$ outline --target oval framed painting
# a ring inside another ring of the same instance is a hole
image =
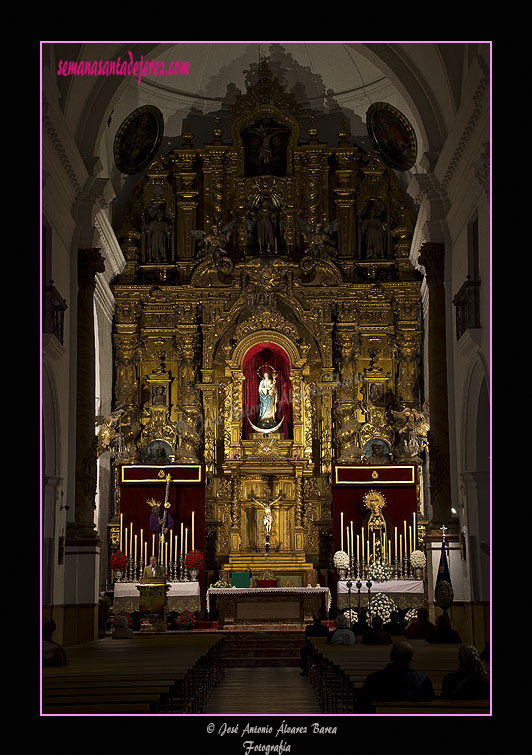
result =
[[[369,136],[377,152],[387,164],[395,170],[404,171],[408,170],[415,164],[417,157],[417,140],[413,127],[405,116],[389,103],[376,102],[368,110],[366,116],[366,123]]]
[[[164,128],[164,119],[162,113],[156,106],[147,105],[136,109],[121,124],[115,136],[113,149],[115,163],[119,171],[127,175],[134,175],[145,169],[156,156],[162,140]]]

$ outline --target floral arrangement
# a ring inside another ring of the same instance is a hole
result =
[[[345,569],[349,568],[350,563],[349,562],[349,557],[347,553],[343,550],[339,550],[334,554],[333,559],[334,564],[335,568],[340,569],[342,568]]]
[[[133,624],[133,620],[130,614],[126,610],[122,610],[113,614],[112,619],[112,624],[113,628],[117,627],[118,623],[119,617],[126,616],[127,618],[127,623],[128,627],[132,628]]]
[[[200,570],[203,566],[203,557],[202,553],[198,550],[192,550],[187,553],[185,559],[185,565],[187,569],[193,569]]]
[[[383,593],[377,593],[371,600],[371,602],[367,612],[367,621],[369,625],[375,615],[379,615],[385,624],[390,621],[392,612],[397,610],[397,605],[390,597]]]
[[[351,624],[355,624],[358,623],[358,613],[353,609],[348,609],[343,612],[347,620],[351,622]]]
[[[413,550],[410,555],[410,562],[413,568],[424,568],[426,565],[426,556],[422,551],[418,550]]]
[[[123,551],[115,551],[110,558],[110,565],[113,570],[118,570],[122,571],[126,568],[128,561],[127,557]]]
[[[209,586],[211,588],[231,588],[232,585],[226,581],[222,579],[219,579],[218,581],[214,583]]]
[[[196,623],[197,620],[195,614],[194,614],[187,610],[185,610],[177,614],[176,623],[179,628],[184,628],[193,627]]]
[[[417,609],[415,608],[410,608],[406,613],[404,618],[407,623],[407,624],[415,620],[417,620]]]
[[[368,571],[368,576],[370,580],[377,582],[388,581],[392,579],[393,575],[393,571],[392,567],[388,564],[380,562],[374,562],[369,566]]]

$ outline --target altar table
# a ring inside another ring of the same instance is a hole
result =
[[[380,582],[372,581],[371,590],[372,599],[378,593],[388,594],[395,602],[399,608],[404,609],[414,607],[421,607],[424,603],[424,584],[423,580],[392,580]],[[348,607],[348,590],[346,585],[347,581],[338,581],[337,586],[337,607],[342,610]],[[356,580],[352,580],[351,597],[351,607],[355,609],[358,604],[358,591],[356,587]],[[361,591],[361,605],[364,606],[368,604],[368,590],[366,586],[367,580],[361,580],[362,584]]]
[[[167,604],[168,610],[180,612],[186,610],[193,612],[201,611],[200,584],[196,581],[192,582],[169,582],[170,588],[167,592]],[[123,610],[130,612],[138,610],[139,606],[139,592],[136,581],[127,583],[116,582],[114,585],[114,593],[113,608],[115,612]]]
[[[218,611],[218,629],[251,626],[252,625],[279,625],[294,624],[303,625],[311,621],[314,614],[323,609],[327,615],[331,605],[330,589],[322,587],[273,588],[214,588],[207,591],[206,598],[207,612],[211,611],[211,597]]]

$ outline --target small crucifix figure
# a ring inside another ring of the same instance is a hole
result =
[[[280,500],[282,496],[280,495],[276,498],[272,500],[270,498],[270,494],[268,491],[268,494],[264,500],[260,500],[252,496],[251,499],[264,508],[264,516],[263,523],[265,527],[267,536],[269,536],[271,532],[272,523],[273,519],[271,507]]]

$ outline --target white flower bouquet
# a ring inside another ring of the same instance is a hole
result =
[[[213,584],[209,584],[211,589],[224,588],[231,588],[231,584],[226,581],[222,579],[219,579],[218,581]]]
[[[406,616],[404,618],[408,625],[411,621],[417,620],[417,608],[410,608],[405,615]]]
[[[368,578],[373,581],[377,582],[388,581],[392,579],[393,575],[393,571],[392,567],[388,564],[380,562],[375,562],[369,566],[368,573]]]
[[[340,569],[348,569],[350,564],[348,555],[345,551],[339,550],[334,554],[333,559],[334,564],[335,568]]]
[[[418,550],[413,550],[410,555],[410,562],[413,568],[424,568],[426,565],[426,556],[422,551]]]
[[[351,624],[356,624],[358,621],[358,613],[353,609],[348,609],[343,612],[345,617],[349,621],[350,619]]]
[[[379,615],[383,621],[385,623],[389,622],[393,611],[397,611],[397,605],[390,597],[383,593],[378,593],[372,598],[367,614],[367,620],[369,625],[375,615]]]

